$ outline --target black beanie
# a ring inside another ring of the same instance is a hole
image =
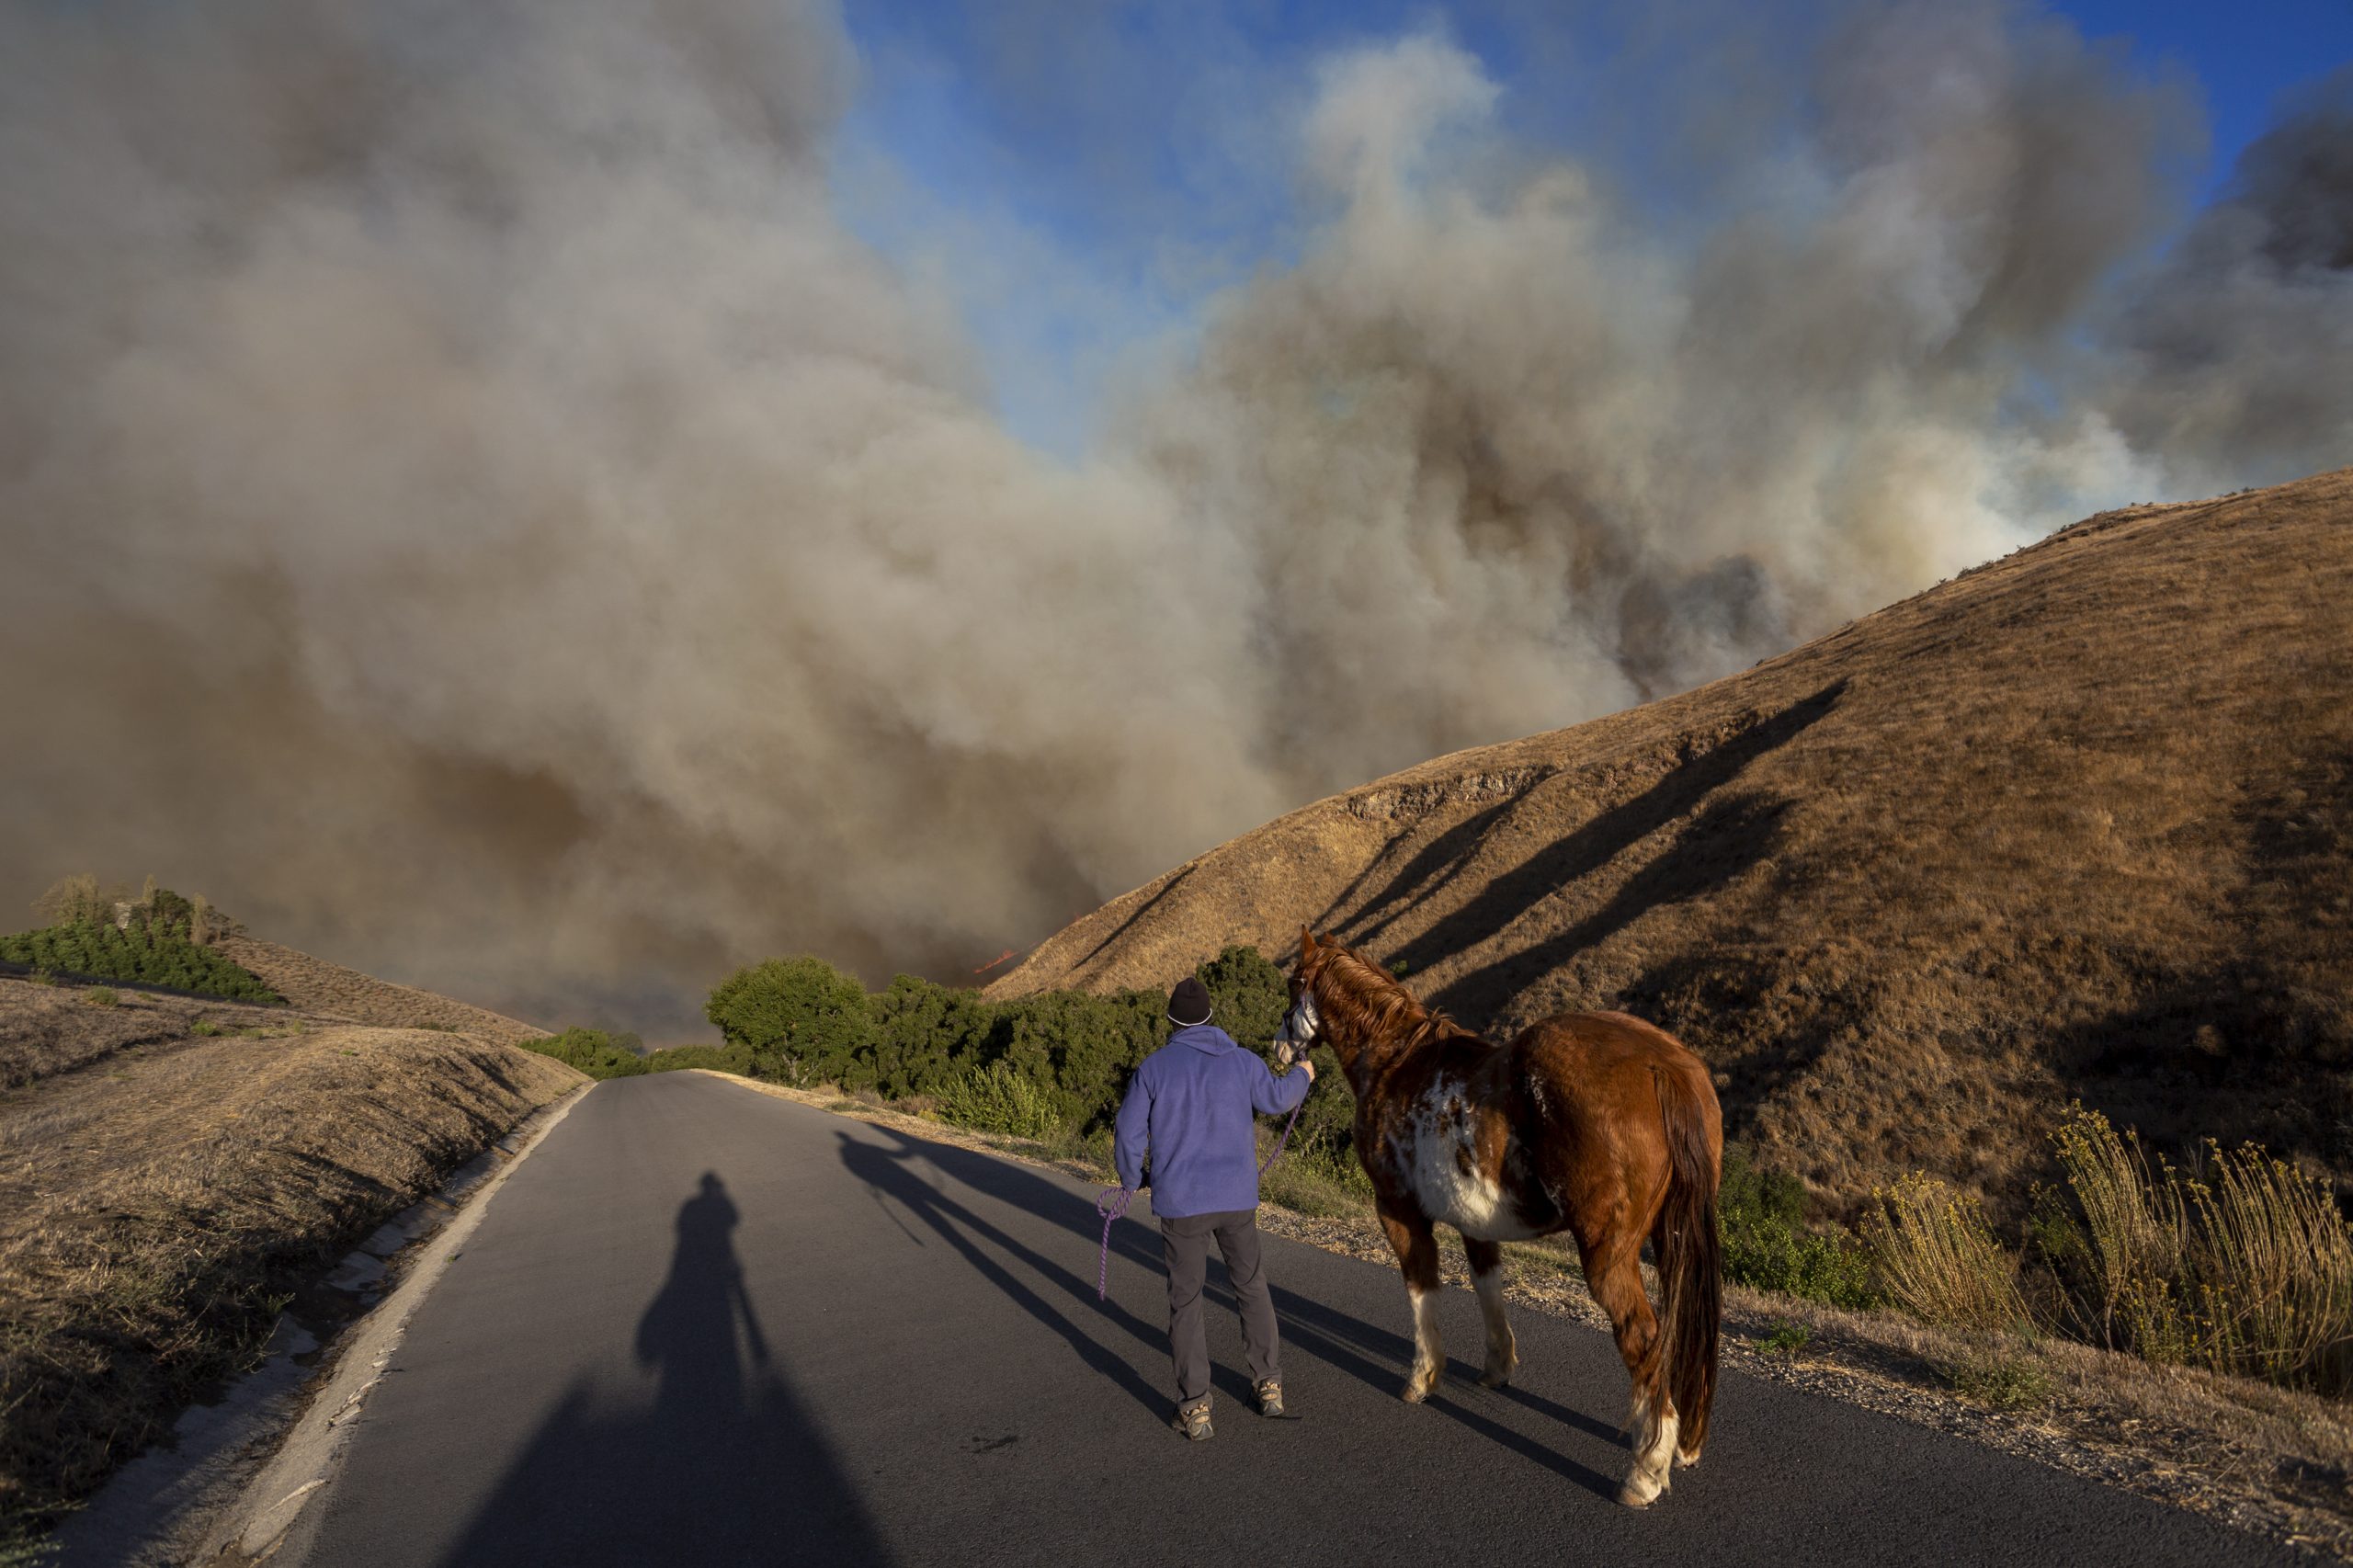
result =
[[[1212,1011],[1210,994],[1197,977],[1187,976],[1172,991],[1167,1010],[1169,1020],[1179,1027],[1187,1027],[1207,1023]]]

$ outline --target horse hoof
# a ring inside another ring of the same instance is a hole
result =
[[[1499,1390],[1508,1385],[1512,1374],[1508,1370],[1501,1371],[1491,1371],[1484,1372],[1478,1381],[1481,1386],[1493,1390]]]
[[[1404,1403],[1417,1404],[1425,1401],[1429,1392],[1418,1380],[1408,1382],[1401,1392],[1401,1397]]]
[[[1664,1483],[1638,1471],[1627,1477],[1617,1497],[1621,1505],[1633,1509],[1646,1508],[1667,1490]]]
[[[1678,1468],[1688,1469],[1696,1466],[1699,1460],[1699,1453],[1696,1451],[1687,1452],[1678,1451],[1676,1457],[1676,1464]]]

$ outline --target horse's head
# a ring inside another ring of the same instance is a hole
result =
[[[1444,1014],[1427,1008],[1386,970],[1329,936],[1320,941],[1303,926],[1300,958],[1289,983],[1291,1006],[1275,1040],[1287,1062],[1316,1044],[1329,1045],[1350,1071],[1359,1051],[1414,1044],[1435,1031],[1460,1033]]]
[[[1325,1023],[1317,998],[1317,982],[1330,956],[1346,950],[1336,942],[1318,943],[1308,927],[1302,926],[1301,958],[1289,983],[1290,1006],[1274,1039],[1280,1061],[1286,1064],[1302,1055],[1321,1039]]]

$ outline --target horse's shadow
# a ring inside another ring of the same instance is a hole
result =
[[[917,1161],[979,1195],[1002,1202],[1096,1244],[1101,1236],[1101,1217],[1086,1198],[1017,1165],[876,1127],[892,1145],[879,1144],[843,1131],[836,1133],[843,1166],[879,1196],[895,1201],[1031,1316],[1064,1340],[1084,1363],[1160,1417],[1173,1406],[1173,1396],[1143,1378],[1124,1356],[1096,1339],[1066,1309],[1070,1302],[1108,1321],[1153,1353],[1166,1354],[1165,1323],[1147,1323],[1115,1300],[1097,1302],[1083,1275],[1040,1253],[927,1180]],[[1336,1307],[1277,1285],[1273,1292],[1286,1345],[1390,1397],[1401,1387],[1412,1347],[1403,1335],[1373,1326]],[[1604,1441],[1620,1441],[1621,1429],[1518,1388],[1437,1395],[1426,1406],[1600,1496],[1615,1496],[1615,1483],[1481,1412],[1477,1404],[1503,1399]],[[1113,1251],[1127,1264],[1159,1273],[1163,1259],[1136,1225],[1112,1227]],[[1245,1406],[1255,1402],[1247,1380],[1238,1369],[1218,1366],[1213,1386]],[[1204,1293],[1229,1312],[1237,1306],[1219,1263]],[[1450,1360],[1449,1370],[1474,1386],[1478,1369]],[[1017,1261],[1038,1282],[1027,1283],[1001,1257]],[[921,1235],[902,1226],[911,1241],[922,1245]]]
[[[1617,1485],[1595,1471],[1482,1413],[1476,1403],[1503,1399],[1609,1443],[1622,1441],[1622,1430],[1515,1386],[1490,1392],[1475,1384],[1480,1369],[1450,1357],[1446,1369],[1449,1380],[1423,1404],[1599,1496],[1615,1498]],[[1323,1303],[1279,1287],[1273,1291],[1285,1341],[1371,1387],[1393,1397],[1401,1386],[1412,1346],[1403,1335],[1376,1328]]]

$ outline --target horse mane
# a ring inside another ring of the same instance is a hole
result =
[[[1425,1005],[1384,969],[1336,940],[1321,940],[1305,973],[1321,1006],[1335,1021],[1350,1027],[1366,1046],[1395,1044],[1410,1051],[1438,1040],[1471,1034],[1442,1011]]]

